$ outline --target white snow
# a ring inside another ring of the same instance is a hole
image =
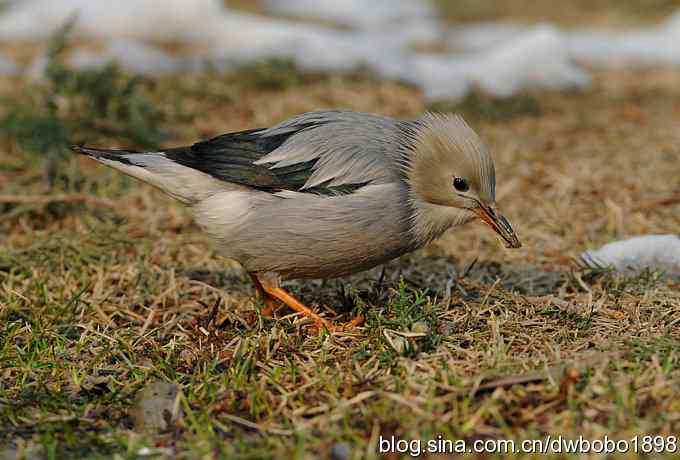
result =
[[[302,67],[336,70],[352,68],[374,52],[378,46],[368,44],[364,38],[345,31],[341,31],[306,23],[295,24],[288,21],[232,12],[221,19],[221,27],[215,29],[215,45],[204,57],[209,61],[225,66],[260,60],[270,57],[282,57],[294,59]]]
[[[477,23],[479,24],[463,25],[450,29],[445,39],[447,44],[452,50],[462,52],[483,52],[507,41],[513,40],[526,31],[529,27],[521,25],[505,23]]]
[[[505,97],[527,88],[560,88],[579,87],[589,84],[590,80],[588,75],[569,60],[562,38],[553,27],[539,26],[514,36],[510,39],[494,46],[488,52],[480,53],[472,52],[460,54],[454,57],[450,54],[419,53],[407,58],[408,65],[400,68],[395,72],[384,72],[391,76],[404,79],[420,86],[428,99],[455,98],[462,97],[472,87],[477,87],[493,95]]]
[[[482,53],[482,57],[475,57],[470,64],[470,71],[474,81],[484,90],[497,96],[509,96],[522,89],[533,87],[554,88],[565,88],[583,86],[589,84],[590,80],[587,74],[570,61],[562,38],[556,28],[545,26],[539,26],[492,47],[488,53]]]
[[[668,234],[666,235],[648,235],[635,237],[625,240],[609,243],[597,250],[586,251],[580,255],[579,259],[588,266],[592,268],[601,268],[610,267],[623,274],[635,274],[644,269],[651,269],[664,272],[668,275],[674,277],[680,277],[680,238],[676,235]]]
[[[0,39],[22,39],[45,38],[75,14],[77,14],[76,32],[85,36],[102,37],[119,37],[124,36],[149,39],[189,41],[203,40],[212,33],[202,26],[225,13],[219,0],[113,0],[109,1],[95,0],[22,0],[11,4],[5,13],[0,16]]]
[[[428,99],[459,99],[475,86],[497,96],[509,96],[526,87],[563,88],[589,85],[590,77],[577,63],[582,62],[597,65],[624,64],[680,64],[680,11],[659,26],[614,33],[595,30],[564,31],[547,24],[530,26],[494,23],[449,27],[437,21],[433,6],[426,0],[267,0],[262,3],[276,18],[237,12],[224,7],[222,0],[118,0],[109,2],[86,0],[22,0],[11,3],[0,16],[0,39],[44,39],[73,15],[77,13],[76,34],[105,41],[102,50],[76,49],[70,59],[74,65],[83,67],[96,66],[114,60],[130,70],[150,76],[201,69],[207,64],[222,69],[274,57],[290,58],[304,68],[327,70],[344,70],[366,64],[380,75],[410,82],[420,87]],[[172,56],[156,46],[157,42],[190,44],[191,56]],[[41,69],[39,56],[29,70],[36,76]],[[425,52],[429,44],[442,52]]]
[[[427,1],[409,0],[306,0],[268,0],[266,3],[273,12],[296,17],[328,21],[349,27],[373,30],[402,25],[406,23],[421,22],[431,22],[434,15],[430,5]]]
[[[566,34],[567,46],[570,55],[576,59],[595,64],[643,65],[660,64],[680,64],[680,10],[667,21],[656,27],[632,30],[617,33],[588,30],[576,31]]]
[[[180,60],[157,48],[136,40],[127,38],[113,38],[107,44],[103,51],[97,52],[81,48],[74,51],[69,57],[69,64],[76,68],[88,68],[99,67],[113,61],[133,72],[143,75],[152,76],[177,72],[182,68],[183,64]]]

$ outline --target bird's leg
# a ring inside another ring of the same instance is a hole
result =
[[[313,320],[319,329],[326,328],[329,332],[348,331],[362,324],[364,320],[363,316],[359,315],[350,322],[343,324],[336,324],[322,317],[313,311],[283,289],[279,287],[269,288],[265,286],[264,288],[269,295],[278,299],[292,309],[305,315]]]
[[[250,276],[253,283],[256,288],[258,294],[265,304],[265,309],[261,311],[262,316],[270,318],[273,317],[276,312],[281,306],[277,300],[267,293],[259,279],[255,273],[249,273]]]
[[[325,328],[330,332],[337,332],[350,330],[362,324],[364,320],[363,316],[359,315],[348,323],[342,324],[336,324],[322,317],[284,290],[276,282],[273,286],[265,280],[258,278],[260,285],[267,295],[284,303],[293,310],[302,313],[313,320],[318,328]]]

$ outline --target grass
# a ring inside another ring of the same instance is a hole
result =
[[[103,135],[132,143],[141,147],[152,148],[160,143],[162,135],[158,127],[161,118],[147,99],[142,88],[142,79],[128,76],[113,63],[98,69],[74,70],[65,65],[65,57],[71,44],[70,35],[74,23],[72,18],[54,33],[49,41],[45,55],[44,81],[31,86],[23,91],[12,91],[0,96],[4,109],[0,113],[0,135],[12,142],[19,153],[33,155],[42,163],[45,177],[52,188],[56,185],[59,163],[71,152],[69,147]]]
[[[437,15],[452,23],[480,22],[497,20],[524,23],[549,22],[568,27],[592,26],[618,28],[654,24],[666,19],[680,7],[680,0],[572,0],[562,3],[558,9],[549,1],[536,2],[529,0],[506,0],[501,2],[493,0],[431,0]],[[266,14],[265,1],[223,0],[226,7],[258,14]]]
[[[609,0],[576,0],[565,2],[558,9],[552,2],[534,2],[526,0],[509,0],[501,2],[490,0],[461,0],[453,2],[448,0],[435,0],[435,4],[443,18],[455,23],[492,21],[499,20],[524,23],[541,22],[549,22],[570,27],[577,27],[587,25],[619,28],[660,22],[680,8],[680,3],[676,0],[627,0],[623,1]]]
[[[0,140],[0,457],[53,458],[372,458],[380,436],[407,439],[537,439],[547,435],[589,439],[680,434],[680,298],[678,281],[666,281],[650,272],[633,279],[580,271],[569,262],[580,250],[633,234],[678,232],[680,204],[664,198],[678,193],[677,72],[666,68],[636,71],[596,71],[593,89],[575,94],[546,93],[521,95],[511,101],[496,101],[475,93],[459,105],[438,108],[463,112],[496,154],[499,204],[521,235],[525,247],[517,251],[504,251],[492,233],[475,224],[447,234],[434,245],[375,270],[338,281],[291,282],[291,290],[332,317],[331,306],[345,319],[362,310],[367,324],[356,332],[330,335],[311,333],[303,319],[285,310],[279,320],[262,319],[247,278],[235,264],[220,258],[184,208],[152,189],[77,157],[67,157],[60,171],[73,187],[48,196],[40,167],[9,137]],[[178,145],[226,131],[269,125],[295,113],[326,107],[343,107],[414,118],[427,107],[415,89],[375,79],[361,72],[345,75],[310,75],[278,61],[230,75],[191,75],[140,83],[155,109],[166,115],[158,128],[175,136],[167,145]],[[172,383],[178,397],[153,403],[160,425],[150,432],[138,418],[147,391],[159,381]],[[0,82],[6,93],[33,87],[17,79]],[[116,144],[121,140],[113,133],[99,132],[98,142]]]

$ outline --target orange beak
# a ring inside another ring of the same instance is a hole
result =
[[[496,211],[495,208],[480,203],[480,207],[478,208],[478,212],[480,219],[498,233],[505,243],[506,247],[511,248],[521,248],[521,242],[512,228],[510,224],[504,216]]]

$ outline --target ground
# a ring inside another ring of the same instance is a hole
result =
[[[163,145],[175,145],[229,131],[269,125],[294,114],[320,108],[341,107],[408,118],[430,109],[460,111],[490,146],[496,159],[498,204],[524,241],[521,250],[505,250],[492,232],[478,223],[448,233],[434,245],[378,269],[338,281],[291,282],[291,290],[328,316],[344,319],[363,311],[367,323],[356,331],[331,335],[310,330],[308,321],[284,309],[277,320],[262,318],[248,278],[236,264],[220,257],[183,207],[157,191],[83,158],[69,157],[59,164],[54,191],[49,193],[40,157],[25,155],[10,137],[0,142],[0,459],[23,455],[29,458],[373,458],[379,439],[539,439],[551,437],[630,439],[636,436],[678,436],[680,428],[680,284],[651,272],[631,279],[580,269],[572,261],[582,250],[636,234],[675,233],[680,226],[679,153],[680,90],[677,70],[658,68],[635,70],[593,69],[593,87],[579,92],[530,92],[501,101],[475,93],[461,103],[427,105],[416,89],[356,72],[346,75],[309,75],[287,68],[275,78],[261,68],[234,75],[186,76],[145,83],[144,92],[162,116]],[[28,85],[23,81],[3,80],[0,91],[5,97]],[[88,140],[109,145],[117,140],[99,130]],[[472,455],[429,455],[433,458],[476,458]]]

